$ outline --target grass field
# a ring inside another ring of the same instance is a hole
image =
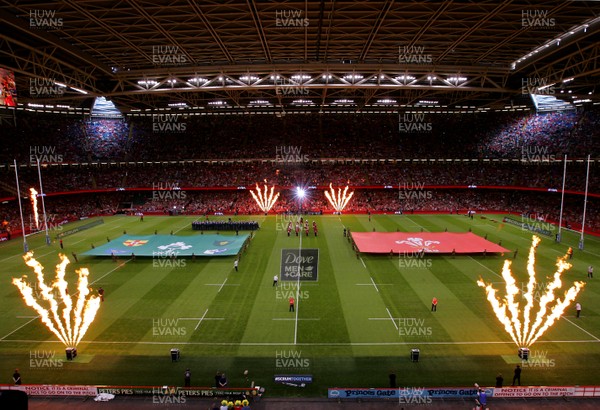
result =
[[[55,359],[64,359],[64,347],[35,317],[35,312],[25,305],[10,278],[32,274],[21,258],[22,242],[18,239],[0,246],[1,277],[0,366],[4,382],[9,383],[13,368],[20,368],[24,383],[139,385],[182,385],[184,369],[192,369],[192,386],[213,386],[216,371],[227,372],[230,387],[246,387],[253,381],[272,395],[323,396],[327,387],[388,387],[388,373],[395,370],[399,386],[469,386],[476,382],[491,386],[500,371],[509,385],[515,365],[520,363],[515,345],[498,322],[476,281],[480,276],[503,290],[500,275],[504,256],[434,256],[412,262],[389,256],[357,256],[342,233],[345,226],[354,231],[428,231],[473,232],[519,252],[512,266],[519,283],[526,281],[526,257],[532,233],[502,223],[501,215],[476,216],[474,220],[458,215],[375,215],[370,222],[367,216],[348,215],[309,217],[319,224],[319,238],[287,237],[277,217],[256,216],[262,226],[241,258],[238,273],[233,268],[234,256],[180,261],[177,266],[156,266],[152,259],[119,259],[83,257],[69,267],[67,277],[74,293],[75,266],[88,266],[93,288],[104,287],[106,299],[83,341],[78,346],[79,356],[73,362],[31,362],[32,357],[56,354]],[[576,320],[573,307],[531,348],[532,364],[523,369],[522,382],[526,385],[574,385],[600,384],[600,314],[597,279],[590,280],[578,299],[583,307],[582,318]],[[146,217],[144,223],[135,217],[116,216],[104,219],[104,224],[63,238],[67,256],[106,242],[106,237],[118,238],[125,229],[130,234],[175,233],[179,235],[198,235],[190,229],[194,217]],[[302,283],[299,292],[295,284],[280,282],[278,289],[272,286],[273,276],[279,273],[281,248],[319,248],[319,281]],[[577,247],[578,235],[566,232],[561,245],[544,236],[538,249],[537,268],[542,291],[554,269],[556,258],[565,253],[568,245]],[[586,250],[575,252],[572,269],[563,276],[568,287],[575,280],[586,280],[587,265],[599,263],[600,239],[586,236]],[[30,247],[46,268],[47,284],[58,261],[59,244],[45,245],[43,234],[28,238]],[[274,384],[274,374],[312,374],[315,382],[304,389]],[[295,313],[288,311],[288,296],[299,293]],[[419,347],[421,355],[419,363],[410,362],[410,349]],[[172,364],[169,349],[180,348],[181,360]],[[439,298],[438,312],[430,312],[432,296]]]

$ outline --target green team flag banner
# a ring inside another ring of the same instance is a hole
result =
[[[181,236],[167,235],[124,235],[105,244],[85,252],[81,255],[90,256],[129,256],[133,253],[137,256],[151,256],[164,257],[173,255],[177,257],[188,256],[226,256],[237,255],[244,244],[249,235],[229,236],[216,234],[208,235]]]

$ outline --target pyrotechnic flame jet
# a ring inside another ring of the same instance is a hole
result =
[[[264,193],[261,189],[257,182],[256,187],[256,194],[254,191],[250,190],[251,195],[256,202],[259,207],[264,213],[268,213],[276,203],[279,197],[280,193],[274,194],[274,186],[271,187],[270,194],[266,183],[264,186]]]
[[[38,193],[34,188],[30,188],[30,197],[32,204],[32,210],[33,212],[36,229],[40,230],[39,229],[39,215],[37,197]]]
[[[536,288],[535,253],[540,241],[539,237],[533,236],[528,258],[527,268],[529,280],[525,291],[519,290],[510,268],[511,262],[506,260],[503,267],[502,276],[505,282],[505,296],[502,300],[496,296],[497,292],[491,284],[487,284],[480,278],[478,282],[479,287],[484,287],[489,301],[495,314],[515,343],[520,347],[529,347],[553,325],[561,316],[584,286],[584,282],[576,281],[573,286],[566,291],[562,299],[556,297],[555,291],[562,288],[563,283],[560,276],[573,266],[567,262],[569,251],[563,256],[558,258],[556,264],[557,268],[553,276],[553,281],[547,286],[546,291],[539,300],[537,305],[538,309],[532,324],[532,314],[535,307],[534,292]],[[522,298],[527,302],[522,312],[517,297],[519,293],[523,293]]]
[[[28,252],[23,257],[26,264],[33,269],[36,275],[36,289],[40,290],[39,295],[35,294],[32,287],[27,280],[27,276],[18,279],[13,277],[12,283],[19,289],[26,304],[34,309],[40,316],[42,323],[68,347],[76,347],[82,339],[95,317],[100,306],[100,297],[93,294],[88,285],[89,272],[87,268],[82,268],[75,271],[78,275],[77,293],[71,297],[68,291],[68,284],[65,278],[65,272],[70,261],[64,254],[58,254],[61,261],[56,267],[56,278],[49,287],[45,282],[43,267],[33,256],[33,252]]]
[[[329,191],[325,191],[324,193],[329,202],[332,206],[336,212],[342,212],[352,197],[355,191],[350,192],[350,194],[347,193],[350,186],[346,186],[342,193],[341,187],[338,187],[336,195],[336,193],[330,182],[329,188],[331,189]]]

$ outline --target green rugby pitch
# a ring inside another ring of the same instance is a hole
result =
[[[32,308],[27,307],[10,279],[27,274],[31,280],[35,277],[23,261],[21,239],[0,245],[1,276],[0,367],[7,383],[15,367],[20,369],[24,383],[118,385],[182,385],[184,369],[191,368],[193,386],[213,386],[216,371],[226,372],[230,387],[264,386],[270,396],[324,396],[328,387],[388,387],[388,372],[396,371],[399,386],[441,386],[492,385],[498,372],[510,383],[514,366],[520,363],[515,345],[495,317],[482,289],[475,283],[479,277],[504,290],[500,273],[504,259],[514,256],[426,256],[422,259],[364,255],[358,258],[342,232],[345,226],[352,231],[427,231],[474,232],[519,253],[511,266],[519,284],[526,281],[526,260],[532,233],[502,222],[502,215],[478,215],[472,220],[460,215],[373,215],[371,222],[366,215],[308,216],[319,225],[319,237],[288,237],[283,228],[288,223],[277,216],[239,217],[260,221],[261,227],[241,257],[238,273],[233,268],[234,257],[184,259],[120,258],[116,263],[109,258],[83,257],[68,267],[67,279],[74,294],[75,267],[89,267],[92,288],[104,287],[106,299],[79,347],[76,361],[64,361],[64,346],[43,325]],[[600,260],[600,238],[586,236],[585,251],[577,251],[578,233],[565,232],[561,245],[544,236],[537,252],[537,276],[541,294],[555,267],[556,258],[574,246],[573,268],[563,276],[566,289],[576,280],[588,281],[578,300],[583,305],[582,318],[576,320],[573,307],[531,347],[532,362],[523,368],[522,381],[524,385],[600,385],[596,364],[600,361],[600,312],[597,279],[586,280],[587,266]],[[174,232],[178,235],[199,235],[191,229],[192,216],[146,217],[144,223],[135,217],[116,216],[104,218],[105,224],[64,237],[64,254],[81,253],[127,231],[130,235]],[[319,273],[317,282],[280,282],[277,288],[272,286],[273,276],[279,273],[282,248],[319,248]],[[46,284],[53,279],[60,249],[56,240],[48,247],[40,234],[27,238],[36,258],[45,266]],[[274,384],[274,374],[313,374],[315,382],[302,388]],[[180,348],[181,361],[171,363],[170,348]],[[297,295],[296,312],[288,312],[288,296]],[[420,348],[420,362],[410,362],[410,350]],[[437,313],[429,311],[434,295],[439,301]]]

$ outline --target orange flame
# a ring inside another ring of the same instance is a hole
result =
[[[269,193],[267,186],[265,182],[263,193],[257,182],[256,187],[257,194],[253,190],[249,190],[253,198],[256,202],[259,207],[264,213],[268,213],[276,203],[279,197],[280,193],[276,193],[274,196],[274,186],[272,186]]]
[[[338,188],[337,195],[331,183],[329,184],[330,191],[325,191],[324,193],[329,202],[332,206],[336,212],[342,212],[344,208],[345,208],[352,197],[355,191],[350,192],[350,194],[346,194],[349,188],[348,184],[342,192],[341,188]]]
[[[566,291],[562,300],[554,295],[555,290],[562,288],[561,276],[564,271],[569,270],[572,266],[567,260],[569,252],[563,256],[558,258],[556,265],[557,269],[553,275],[554,279],[547,287],[545,294],[538,300],[538,308],[533,325],[531,315],[534,308],[534,291],[536,287],[535,257],[536,249],[540,242],[540,238],[534,235],[528,258],[527,269],[529,278],[525,292],[520,291],[510,269],[511,262],[506,260],[503,267],[502,276],[505,282],[506,295],[502,300],[496,296],[496,291],[491,284],[487,284],[481,279],[477,282],[480,287],[484,287],[489,301],[498,319],[504,326],[507,332],[518,346],[523,347],[531,346],[542,335],[561,317],[565,310],[575,299],[580,290],[584,287],[585,283],[576,281],[573,286]],[[519,303],[516,299],[519,293],[523,293],[523,298],[527,302],[522,312]]]
[[[30,197],[32,204],[34,219],[36,227],[39,231],[39,215],[37,197],[38,193],[34,188],[30,188]]]
[[[37,279],[36,286],[39,290],[39,295],[35,295],[32,287],[26,280],[26,276],[19,279],[13,278],[12,282],[20,291],[26,304],[31,307],[39,314],[42,321],[52,333],[56,335],[67,347],[75,347],[82,339],[95,317],[100,306],[100,298],[95,295],[89,296],[88,279],[89,271],[85,267],[75,271],[78,275],[78,291],[75,297],[75,310],[73,300],[68,291],[68,284],[65,279],[65,270],[70,261],[64,254],[58,254],[61,261],[56,267],[56,279],[50,286],[46,285],[42,265],[34,258],[32,252],[28,252],[23,257],[26,264],[34,270]]]

